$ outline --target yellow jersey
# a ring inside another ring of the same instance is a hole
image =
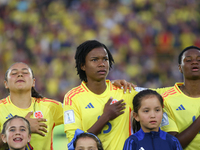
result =
[[[35,150],[52,150],[53,148],[53,129],[56,125],[63,124],[63,112],[62,103],[59,102],[51,99],[45,98],[36,98],[32,97],[32,102],[30,107],[26,109],[23,109],[18,107],[13,104],[10,98],[10,96],[9,96],[4,99],[0,100],[0,129],[2,130],[3,125],[6,120],[16,115],[24,117],[30,112],[33,111],[33,116],[32,114],[31,118],[44,118],[48,121],[44,123],[48,125],[47,129],[48,133],[44,137],[38,134],[33,133],[31,136],[31,140],[30,143],[34,149]]]

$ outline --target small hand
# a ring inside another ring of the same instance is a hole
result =
[[[47,133],[47,129],[46,131],[47,125],[44,123],[41,122],[46,122],[47,120],[43,118],[30,118],[30,117],[33,113],[34,112],[29,112],[25,117],[29,122],[31,127],[31,131],[32,133],[36,133],[42,136],[46,136],[45,135],[43,132]]]
[[[114,119],[120,115],[124,113],[125,112],[121,110],[123,110],[127,107],[125,107],[126,104],[122,102],[125,100],[121,100],[116,102],[112,104],[111,103],[113,99],[114,98],[110,98],[107,103],[106,103],[104,108],[103,113],[104,114],[109,117],[109,120],[113,120]]]
[[[132,83],[128,82],[125,80],[113,80],[111,83],[116,86],[122,88],[120,89],[124,89],[124,92],[125,94],[128,87],[130,93],[131,93],[131,89],[137,87],[137,85],[135,85]]]

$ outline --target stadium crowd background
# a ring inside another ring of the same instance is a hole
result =
[[[114,68],[110,72],[108,79],[125,79],[139,86],[152,88],[156,87],[171,86],[178,81],[182,81],[182,76],[178,70],[177,55],[186,47],[192,45],[200,46],[200,15],[199,11],[200,7],[198,0],[176,0],[170,1],[148,0],[1,0],[0,5],[0,97],[3,98],[8,94],[5,89],[3,83],[5,72],[11,64],[17,61],[27,62],[33,70],[36,80],[36,88],[39,93],[46,97],[58,100],[62,102],[65,93],[72,88],[81,83],[76,73],[74,58],[75,51],[77,46],[86,40],[92,39],[96,39],[105,44],[111,51],[115,60]]]

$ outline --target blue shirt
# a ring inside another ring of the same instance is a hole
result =
[[[144,133],[142,129],[139,130],[139,131],[129,137],[125,142],[123,150],[182,150],[180,143],[177,138],[159,129],[159,131],[157,132],[153,131],[148,133]]]

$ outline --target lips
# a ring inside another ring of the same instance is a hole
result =
[[[18,80],[15,82],[26,82],[23,80]]]
[[[196,71],[194,72],[199,71],[199,67],[192,67],[192,71]]]
[[[21,142],[23,139],[19,137],[15,138],[12,140],[15,142]]]
[[[99,70],[98,73],[101,74],[106,74],[107,71],[105,70]]]
[[[151,124],[154,124],[158,121],[150,121]]]

